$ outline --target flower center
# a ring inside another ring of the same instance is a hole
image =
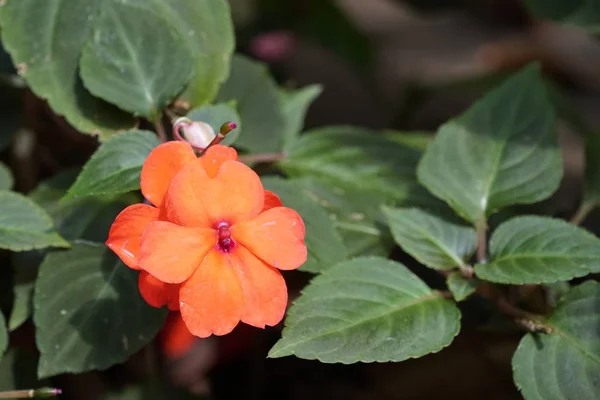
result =
[[[222,222],[217,227],[217,233],[218,237],[217,241],[217,245],[216,245],[218,249],[224,252],[228,252],[232,251],[235,246],[235,243],[231,237],[231,233],[229,229],[229,224]]]

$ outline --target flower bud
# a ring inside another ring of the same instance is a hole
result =
[[[189,142],[194,148],[201,150],[206,149],[216,136],[214,129],[208,124],[203,122],[197,121],[192,121],[188,124],[186,124],[181,127],[181,132],[185,140]]]

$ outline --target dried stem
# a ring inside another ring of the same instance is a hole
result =
[[[477,234],[477,249],[476,256],[479,263],[487,263],[487,221],[484,220],[477,224],[476,230]]]
[[[592,202],[583,202],[569,222],[575,225],[580,225],[586,218],[594,209],[596,206],[596,204]]]
[[[239,157],[240,161],[246,164],[249,164],[265,162],[272,162],[284,159],[286,157],[285,153],[267,153],[259,154],[243,155]]]
[[[155,130],[158,136],[162,142],[167,142],[168,138],[163,124],[162,117],[161,115],[161,117],[157,119],[154,123]]]

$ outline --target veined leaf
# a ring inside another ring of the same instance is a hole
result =
[[[478,281],[475,279],[467,279],[460,274],[460,272],[454,272],[449,275],[446,282],[449,289],[452,293],[456,301],[461,301],[465,299],[475,292],[477,288]]]
[[[600,239],[583,229],[564,221],[547,217],[531,216],[523,216],[514,218],[500,225],[493,234],[490,241],[490,264],[478,264],[475,268],[476,274],[479,278],[495,282],[517,284],[535,284],[569,280],[573,278],[583,276],[593,272],[600,272]]]
[[[161,143],[154,133],[147,131],[130,131],[115,136],[101,145],[86,164],[75,182],[68,192],[67,197],[87,196],[123,193],[140,188],[140,176],[142,165],[152,149]]]
[[[486,217],[500,209],[516,204],[530,204],[546,199],[558,188],[562,175],[562,163],[555,130],[555,117],[543,82],[539,76],[537,67],[529,66],[510,78],[479,101],[460,117],[450,121],[441,127],[419,163],[418,180],[436,196],[445,201],[459,214],[473,224],[483,223]]]
[[[286,151],[292,148],[294,143],[298,138],[304,126],[304,120],[309,107],[322,92],[322,87],[319,85],[310,85],[303,88],[295,90],[289,90],[279,89],[279,98],[285,122],[285,127],[283,131],[283,150]]]
[[[166,309],[151,308],[141,297],[138,290],[137,272],[128,268],[102,244],[80,243],[74,245],[69,251],[50,253],[41,265],[35,288],[34,303],[34,320],[36,327],[36,342],[41,354],[38,372],[39,377],[47,377],[62,373],[78,373],[93,370],[102,370],[125,360],[149,342],[163,325]]]
[[[600,392],[600,312],[600,283],[593,281],[588,281],[570,290],[563,298],[550,317],[540,323],[550,330],[549,334],[527,334],[521,341],[514,355],[512,362],[515,383],[526,400],[545,400],[549,399],[564,400],[597,400]]]
[[[383,258],[365,257],[343,262],[314,278],[289,310],[282,339],[270,350],[269,357],[280,357],[291,355],[307,359],[315,359],[329,363],[339,362],[344,363],[401,361],[438,351],[450,344],[460,327],[460,312],[452,302],[444,299],[441,293],[433,291],[401,264]]]

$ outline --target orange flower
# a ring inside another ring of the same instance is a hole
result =
[[[106,243],[129,267],[142,270],[139,280],[140,292],[149,304],[158,307],[166,304],[172,310],[179,308],[183,319],[191,333],[200,337],[228,334],[240,321],[256,327],[274,326],[282,320],[287,302],[287,288],[279,270],[294,270],[306,262],[307,250],[304,242],[305,228],[302,219],[294,210],[284,207],[276,195],[263,189],[260,179],[252,169],[237,161],[237,154],[234,149],[220,145],[211,146],[200,159],[195,156],[190,145],[184,142],[169,142],[159,146],[151,152],[144,164],[141,175],[141,190],[146,199],[157,207],[139,204],[128,207],[118,216],[112,226]]]

